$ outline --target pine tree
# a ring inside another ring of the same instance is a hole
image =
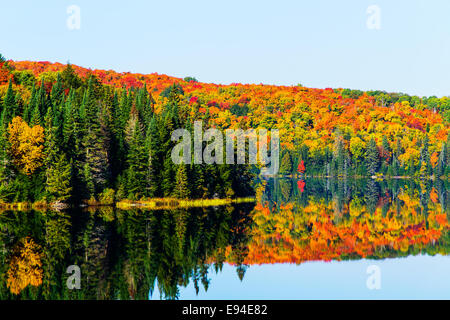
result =
[[[41,116],[46,114],[44,113],[46,113],[49,106],[51,106],[51,101],[49,101],[47,93],[45,87],[44,81],[42,79],[41,84],[41,85],[36,98],[36,106],[38,109]]]
[[[367,173],[371,176],[373,176],[376,174],[379,167],[379,155],[376,143],[373,137],[371,139],[367,145],[365,157]]]
[[[447,151],[446,144],[444,143],[442,143],[442,145],[438,160],[438,163],[436,167],[436,173],[437,177],[440,177],[444,175],[445,173],[446,161],[447,157],[446,152]]]
[[[160,182],[162,179],[161,175],[162,169],[162,160],[161,143],[159,138],[159,134],[156,114],[152,118],[148,127],[146,138],[146,150],[148,155],[147,162],[147,173],[146,177],[148,193],[149,196],[156,197],[162,196],[162,187]]]
[[[341,133],[339,132],[338,131],[333,148],[333,158],[334,166],[336,170],[338,175],[342,176],[346,176],[347,174],[347,169],[349,161],[347,159],[348,155],[345,149],[344,143],[344,139]]]
[[[172,161],[170,157],[166,157],[164,160],[163,166],[162,179],[162,189],[164,197],[168,197],[172,194],[174,187],[174,166]]]
[[[127,158],[127,168],[125,174],[127,178],[126,186],[129,197],[136,199],[146,195],[147,188],[146,184],[147,164],[148,155],[146,151],[145,141],[139,121],[135,121],[134,124],[134,128],[130,129],[133,133],[132,137],[130,137]]]
[[[72,168],[72,164],[67,161],[65,154],[60,154],[57,158],[55,162],[51,164],[51,166],[47,168],[46,173],[46,191],[50,200],[65,201],[69,199],[71,195],[72,189],[71,184]]]
[[[5,112],[4,117],[4,121],[8,122],[9,123],[14,116],[18,115],[18,113],[15,96],[12,86],[12,78],[10,78],[7,91],[4,99],[3,106],[3,111]]]
[[[280,173],[286,175],[288,175],[292,173],[292,163],[290,155],[288,151],[285,151],[281,161],[280,168]]]
[[[193,171],[194,189],[192,193],[191,193],[194,197],[195,198],[204,199],[208,197],[208,189],[207,180],[205,176],[206,172],[206,167],[208,167],[204,164],[193,164]]]
[[[28,104],[25,107],[23,117],[24,121],[30,124],[31,117],[31,113],[35,104],[36,104],[36,97],[37,93],[36,92],[35,83],[33,83],[30,100]]]
[[[54,201],[66,201],[70,196],[72,188],[71,185],[71,178],[72,172],[71,165],[67,160],[65,154],[61,152],[57,139],[57,134],[58,128],[54,122],[54,116],[52,108],[49,107],[45,119],[45,142],[44,146],[45,156],[45,178],[46,176],[45,185],[45,189],[49,200]]]
[[[36,103],[34,106],[32,111],[31,112],[30,121],[30,125],[32,126],[37,125],[41,125],[42,123],[41,114],[40,109],[38,104]]]
[[[99,112],[93,86],[93,81],[91,76],[88,83],[88,87],[83,102],[82,108],[84,115],[84,129],[83,138],[84,160],[85,161],[84,170],[85,183],[94,185],[90,189],[96,193],[102,191],[106,185],[110,177],[110,171],[105,143],[105,137],[102,133],[99,121]],[[87,170],[91,171],[88,174]]]
[[[61,77],[60,73],[57,74],[57,79],[56,83],[52,86],[51,95],[51,99],[52,103],[54,106],[58,106],[62,103],[64,98],[64,94]]]
[[[61,73],[61,79],[63,87],[68,88],[76,89],[80,87],[82,85],[82,81],[81,80],[75,72],[75,71],[70,63],[67,63],[66,67]]]
[[[393,172],[394,176],[397,176],[402,174],[400,165],[399,160],[400,155],[403,153],[403,149],[401,144],[401,140],[400,137],[397,137],[396,142],[396,148],[394,153],[392,162],[393,164]]]
[[[429,144],[429,140],[428,136],[425,136],[423,141],[423,145],[421,149],[420,150],[420,160],[421,166],[425,167],[421,170],[427,175],[431,175],[432,171],[431,162],[430,164]]]
[[[178,165],[177,166],[177,170],[175,180],[175,185],[173,193],[174,197],[181,199],[184,199],[189,198],[190,195],[188,178],[187,173],[186,165],[184,164],[180,164]]]

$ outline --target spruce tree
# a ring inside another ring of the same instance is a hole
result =
[[[67,160],[65,154],[61,152],[57,139],[57,132],[59,127],[55,126],[53,110],[49,106],[45,119],[45,139],[44,150],[46,158],[45,159],[45,189],[47,194],[47,198],[52,201],[65,201],[70,197],[72,189],[71,182],[72,172],[71,165]]]
[[[281,160],[280,169],[280,173],[286,175],[288,175],[292,173],[292,163],[290,155],[288,151],[285,151],[283,156]]]
[[[180,164],[178,165],[177,166],[177,170],[175,180],[175,185],[173,193],[174,197],[181,199],[184,199],[189,198],[190,195],[188,178],[187,173],[187,169],[185,164]]]
[[[102,191],[105,187],[110,177],[110,171],[105,143],[105,137],[101,130],[99,118],[99,111],[94,91],[92,76],[88,83],[88,87],[83,102],[82,109],[84,113],[84,129],[83,138],[84,160],[85,161],[84,170],[85,183],[92,185],[89,189],[95,193]]]
[[[376,143],[374,138],[371,138],[371,139],[367,145],[365,157],[366,165],[367,172],[369,176],[373,176],[376,174],[379,167],[379,155]]]
[[[69,199],[71,195],[72,189],[71,183],[72,173],[72,164],[67,161],[65,154],[62,153],[57,156],[56,161],[49,166],[46,171],[46,191],[49,199],[59,201],[65,201]]]
[[[18,115],[18,113],[15,96],[12,86],[12,79],[11,77],[8,84],[8,88],[4,99],[3,106],[3,111],[5,112],[4,117],[5,117],[3,120],[9,123],[12,119],[14,116]]]
[[[133,122],[134,128],[130,129],[133,133],[132,137],[130,137],[127,158],[127,167],[125,175],[127,179],[126,183],[126,187],[129,197],[132,198],[137,199],[145,195],[147,190],[146,184],[147,168],[147,163],[148,155],[146,151],[145,141],[139,121]]]
[[[161,175],[163,166],[162,165],[163,154],[161,148],[161,142],[160,140],[157,122],[157,116],[153,114],[153,116],[148,127],[146,138],[146,151],[148,156],[147,161],[147,174],[146,179],[147,183],[148,195],[154,197],[162,196],[162,187],[161,185],[162,175]]]
[[[61,76],[59,72],[57,75],[57,79],[56,83],[52,86],[51,95],[52,104],[55,106],[60,106],[63,101],[64,97],[64,93],[62,83]]]

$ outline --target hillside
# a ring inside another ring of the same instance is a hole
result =
[[[89,170],[98,170],[98,181],[84,182],[91,191],[90,196],[98,195],[105,188],[120,189],[123,179],[156,179],[139,174],[142,162],[146,162],[149,150],[134,150],[139,153],[134,160],[127,159],[134,142],[151,144],[151,123],[161,121],[161,126],[174,129],[200,119],[209,126],[221,128],[254,128],[279,129],[282,148],[280,173],[287,175],[298,172],[310,175],[338,176],[367,175],[447,177],[449,173],[449,143],[450,98],[420,97],[380,91],[363,91],[344,89],[319,89],[297,86],[279,86],[258,84],[237,84],[223,85],[199,82],[194,78],[188,77],[183,79],[157,74],[137,74],[91,69],[58,63],[3,60],[0,64],[0,93],[4,138],[8,141],[8,127],[17,115],[31,127],[39,125],[44,129],[43,142],[50,144],[48,134],[54,134],[60,149],[65,151],[66,162],[80,161],[78,181],[97,174],[88,174]],[[89,146],[85,135],[99,129],[90,139],[99,143],[93,148],[104,154],[104,159],[94,159],[86,168],[87,159],[76,159],[78,152],[89,154]],[[75,133],[63,132],[76,121],[96,129]],[[154,188],[148,185],[121,186],[136,190],[136,197],[156,195],[137,190]],[[11,170],[32,175],[13,155]],[[152,183],[175,181],[176,171],[173,167],[167,175]],[[156,192],[160,196],[173,195],[173,187]],[[40,168],[49,152],[48,145],[35,169]],[[122,150],[119,159],[111,159],[111,153],[118,148]],[[157,154],[164,165],[166,148]],[[124,172],[133,167],[132,177],[125,178]],[[167,120],[167,113],[172,119],[169,127],[162,122]],[[230,188],[221,194],[235,194]],[[49,116],[52,123],[53,133],[48,126]],[[164,133],[154,126],[160,138]],[[184,174],[189,181],[189,167]],[[123,191],[123,197],[130,197],[130,193]],[[104,166],[110,171],[102,173]],[[132,136],[137,130],[140,135]],[[160,172],[166,172],[162,166]],[[4,156],[11,156],[11,151]]]

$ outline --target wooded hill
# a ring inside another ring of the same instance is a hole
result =
[[[283,86],[247,84],[223,85],[199,82],[193,77],[179,78],[156,74],[137,74],[88,69],[68,64],[44,62],[16,61],[0,59],[1,142],[0,199],[5,202],[18,201],[104,199],[139,199],[143,197],[163,197],[196,198],[245,196],[251,193],[249,168],[241,165],[174,165],[169,156],[174,144],[170,140],[171,131],[178,128],[191,128],[194,120],[203,120],[203,127],[216,127],[221,129],[252,128],[279,129],[282,148],[280,174],[288,175],[299,172],[308,175],[347,176],[371,176],[376,175],[448,178],[450,142],[448,137],[450,114],[450,99],[446,97],[420,97],[397,93],[340,89],[317,89],[300,86]]]

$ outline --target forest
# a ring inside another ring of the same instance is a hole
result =
[[[245,197],[253,194],[252,181],[259,171],[260,166],[213,164],[172,164],[170,153],[174,145],[170,138],[173,130],[180,128],[191,130],[195,120],[202,120],[205,127],[215,127],[221,129],[278,129],[280,134],[280,175],[343,177],[406,177],[448,180],[450,157],[449,121],[450,117],[450,97],[421,97],[381,91],[363,91],[337,88],[315,89],[302,86],[281,86],[258,84],[237,84],[223,85],[199,82],[194,77],[176,78],[165,75],[121,73],[109,70],[93,70],[70,64],[7,60],[0,55],[0,203],[24,202],[109,203],[125,199],[134,200],[149,198],[208,199]]]

